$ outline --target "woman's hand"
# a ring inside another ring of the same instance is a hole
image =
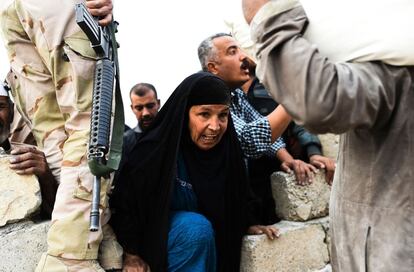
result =
[[[279,235],[279,231],[276,227],[269,225],[271,226],[258,225],[254,225],[249,227],[247,233],[251,235],[257,235],[266,234],[266,235],[269,239],[274,240],[275,238],[279,238],[280,234]]]
[[[150,272],[150,269],[147,263],[137,255],[136,255],[125,253],[123,268],[122,272]]]

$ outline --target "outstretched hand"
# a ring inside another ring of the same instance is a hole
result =
[[[258,225],[254,225],[249,227],[247,233],[251,235],[257,235],[266,234],[266,235],[269,239],[273,240],[280,237],[279,231],[276,227],[270,226]]]
[[[112,18],[112,13],[113,7],[112,0],[86,0],[86,6],[88,10],[91,14],[92,15],[100,18],[98,23],[102,26],[105,26],[111,23],[113,16]]]

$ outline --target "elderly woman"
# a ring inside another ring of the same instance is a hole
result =
[[[124,166],[120,171],[113,203],[115,210],[112,224],[125,251],[124,271],[148,271],[148,265],[152,272],[167,271],[239,271],[241,244],[243,235],[247,233],[256,234],[266,233],[271,240],[279,235],[275,228],[257,225],[257,220],[252,216],[258,204],[251,196],[245,172],[238,140],[229,114],[230,92],[223,81],[210,73],[199,72],[186,78],[177,88],[166,103],[147,132],[132,149]]]

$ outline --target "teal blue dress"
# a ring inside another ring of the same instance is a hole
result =
[[[197,212],[197,198],[193,190],[187,173],[182,155],[179,152],[177,163],[177,176],[174,181],[174,188],[173,195],[170,207],[170,225],[168,239],[168,272],[216,272],[216,252],[214,235],[214,231],[210,222],[202,215]]]

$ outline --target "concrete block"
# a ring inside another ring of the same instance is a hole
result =
[[[335,159],[337,159],[339,147],[339,135],[333,134],[327,133],[329,134],[321,134],[317,136],[320,140],[322,145],[322,149],[324,156],[329,157]]]
[[[19,175],[9,168],[9,162],[10,156],[1,156],[0,159],[0,226],[19,221],[29,217],[38,211],[41,204],[41,198],[40,187],[36,176],[32,175]]]
[[[50,222],[48,221],[37,224],[29,221],[18,223],[8,225],[0,229],[0,272],[34,271],[42,253],[47,251],[46,237]]]
[[[270,240],[264,235],[253,235],[245,236],[243,240],[242,251],[241,272],[294,272],[317,271],[323,269],[329,262],[329,258],[327,246],[325,242],[326,236],[325,232],[321,224],[316,221],[308,223],[282,221],[274,225],[280,230],[281,236],[275,240]]]
[[[276,172],[272,174],[271,179],[272,192],[276,208],[276,213],[281,220],[298,221],[306,221],[312,219],[326,216],[329,212],[329,200],[331,188],[327,183],[326,184],[324,171],[319,171],[315,176],[312,184],[305,186],[296,185],[296,180],[294,174],[289,174],[282,172]]]

